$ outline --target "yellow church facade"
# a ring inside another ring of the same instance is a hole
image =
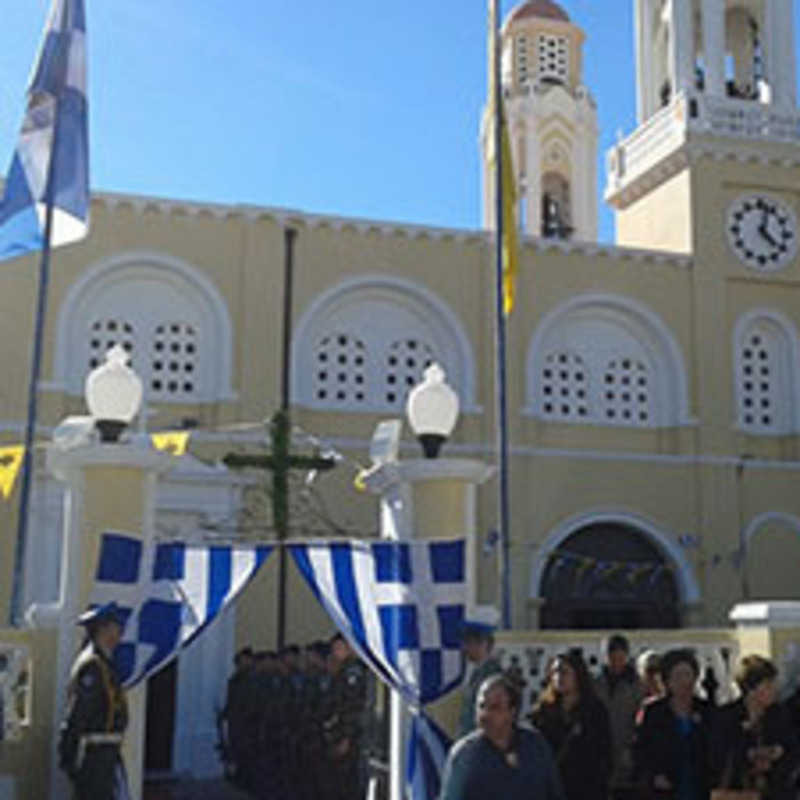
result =
[[[800,114],[796,109],[792,26],[778,23],[790,3],[761,0],[748,5],[763,35],[756,43],[743,37],[738,5],[722,0],[636,0],[639,127],[609,151],[606,199],[617,211],[617,244],[596,244],[596,206],[584,197],[594,190],[595,104],[581,80],[582,32],[549,0],[534,0],[513,10],[503,27],[504,81],[521,201],[522,238],[515,308],[508,320],[508,394],[511,452],[511,596],[513,629],[722,627],[735,603],[747,600],[800,600],[800,262],[796,247],[800,204]],[[285,229],[295,229],[290,400],[297,448],[333,449],[343,456],[335,469],[314,479],[311,499],[301,477],[294,491],[292,536],[375,536],[379,528],[377,500],[353,487],[357,461],[366,466],[370,437],[379,420],[403,417],[405,396],[431,361],[441,364],[462,405],[459,422],[444,454],[494,463],[493,237],[490,230],[453,230],[244,206],[224,206],[100,193],[93,198],[91,232],[84,242],[54,252],[40,396],[39,440],[45,443],[63,418],[84,413],[83,380],[112,344],[123,344],[145,386],[145,407],[131,434],[180,429],[191,431],[189,454],[159,482],[156,534],[166,538],[272,538],[270,513],[247,513],[267,476],[229,471],[220,461],[230,451],[264,449],[263,421],[281,404]],[[19,443],[24,425],[37,258],[30,255],[0,270],[0,359],[5,377],[1,393],[0,439]],[[175,714],[185,716],[210,685],[218,693],[235,648],[275,646],[276,558],[219,625],[202,657],[208,674],[183,677]],[[24,605],[57,598],[64,493],[38,453],[25,572]],[[497,601],[496,484],[491,480],[477,490],[475,579],[480,603]],[[304,643],[331,628],[292,569],[287,618],[290,639]],[[11,587],[17,493],[0,507],[0,587]],[[419,450],[406,426],[400,457],[417,457]],[[491,122],[484,118],[481,141],[486,160]],[[0,614],[8,616],[11,591],[2,591]]]

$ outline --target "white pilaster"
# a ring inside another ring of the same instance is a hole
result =
[[[670,44],[669,53],[670,83],[674,94],[683,91],[690,90],[693,84],[694,61],[693,54],[693,28],[691,16],[691,4],[686,0],[672,0],[669,11],[670,29]]]
[[[652,93],[652,34],[651,30],[652,12],[652,0],[636,0],[634,15],[636,69],[637,73],[637,122],[641,125],[651,114],[651,106],[650,97]]]
[[[705,68],[705,93],[717,97],[725,97],[725,37],[724,4],[721,0],[702,0],[702,25]]]
[[[772,87],[772,103],[783,108],[794,108],[796,104],[796,59],[794,45],[794,17],[792,0],[767,0],[767,17],[770,21],[774,59],[770,59],[772,63],[772,72],[769,77]]]

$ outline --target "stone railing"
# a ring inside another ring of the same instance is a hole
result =
[[[757,139],[779,142],[800,143],[800,115],[795,109],[782,109],[750,100],[713,97],[696,92],[690,99],[692,114],[687,119],[691,130],[723,137]]]
[[[32,678],[31,674],[32,662],[30,649],[27,645],[0,642],[0,741],[20,741],[25,728],[31,724]]]
[[[681,94],[668,106],[662,108],[629,136],[621,140],[607,153],[607,178],[606,195],[613,193],[624,185],[645,172],[672,152],[684,142],[686,131],[686,98]]]
[[[682,145],[690,133],[756,141],[800,143],[800,114],[794,109],[784,109],[752,100],[737,98],[709,96],[702,92],[692,92],[679,94],[626,138],[619,141],[607,154],[607,174],[606,195],[607,199],[659,164]]]
[[[524,686],[522,710],[527,713],[545,684],[548,666],[557,654],[571,648],[579,648],[593,673],[598,674],[602,663],[602,646],[606,633],[590,631],[538,631],[540,632],[498,634],[495,650],[507,672],[517,675]],[[631,644],[631,654],[633,658],[645,650],[652,649],[660,653],[676,647],[687,647],[694,651],[701,668],[698,690],[703,697],[712,693],[716,703],[721,703],[733,698],[732,674],[740,654],[740,646],[734,629],[682,629],[649,631],[641,630],[625,632]]]

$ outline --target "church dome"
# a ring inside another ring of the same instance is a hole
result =
[[[515,8],[511,13],[509,17],[509,22],[514,22],[522,19],[533,18],[538,18],[551,19],[566,22],[570,21],[568,14],[556,3],[551,0],[530,0]]]

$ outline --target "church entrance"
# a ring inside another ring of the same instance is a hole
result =
[[[169,774],[173,768],[173,744],[175,729],[176,696],[178,669],[178,659],[174,657],[172,661],[148,679],[146,708],[145,773],[151,776]]]
[[[540,594],[544,601],[541,611],[540,626],[546,629],[606,629],[675,628],[680,626],[679,597],[675,576],[671,565],[643,533],[630,525],[603,522],[589,525],[572,534],[551,554],[543,575]]]

